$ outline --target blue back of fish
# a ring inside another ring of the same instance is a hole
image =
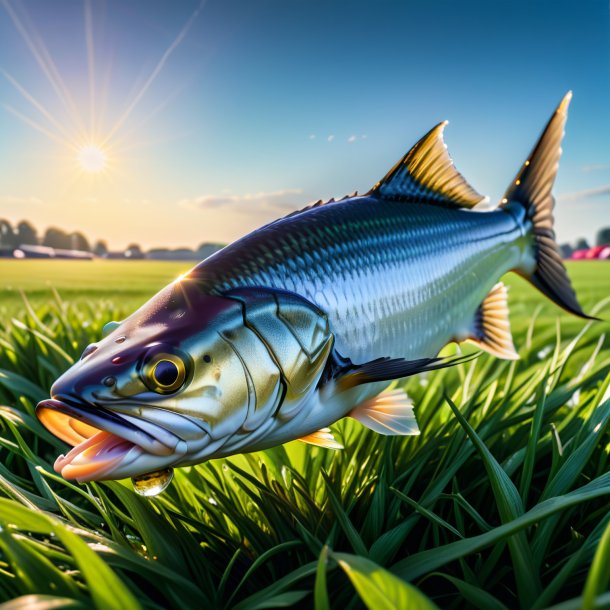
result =
[[[221,292],[239,286],[264,286],[290,290],[314,302],[328,314],[339,353],[358,362],[386,356],[412,359],[433,355],[454,338],[464,338],[482,301],[501,275],[524,264],[528,254],[528,241],[518,219],[505,209],[489,212],[479,212],[414,202],[384,200],[365,195],[314,207],[274,222],[242,238],[198,265],[189,276],[206,283],[210,290]]]

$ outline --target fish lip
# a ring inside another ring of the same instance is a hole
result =
[[[73,396],[57,395],[39,402],[36,408],[36,414],[44,425],[44,410],[46,409],[64,414],[100,431],[109,432],[140,447],[144,452],[156,455],[167,455],[172,454],[181,439],[170,433],[175,439],[175,443],[171,446],[152,436],[141,428],[112,411],[100,405],[96,405],[85,402]],[[52,431],[55,434],[70,444],[75,444]],[[157,425],[158,431],[168,432]]]
[[[53,468],[66,479],[74,479],[81,483],[99,480],[114,480],[142,474],[171,466],[182,459],[189,449],[187,443],[158,424],[143,421],[147,429],[138,428],[137,422],[126,420],[119,414],[96,404],[83,402],[79,397],[57,395],[42,401],[36,406],[36,413],[42,424],[52,433],[74,447],[65,455],[58,455]],[[168,444],[162,444],[156,437],[158,432]]]

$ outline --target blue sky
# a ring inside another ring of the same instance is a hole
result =
[[[451,120],[444,136],[457,167],[479,191],[499,199],[562,95],[571,88],[574,94],[556,189],[558,238],[562,241],[593,237],[598,228],[610,224],[610,8],[608,1],[389,2],[320,1],[154,0],[5,0],[0,3],[0,185],[0,217],[31,219],[41,230],[52,224],[71,230],[82,229],[91,239],[104,238],[115,248],[136,240],[144,246],[195,246],[206,240],[228,241],[311,200],[368,190],[424,132],[443,119]],[[84,172],[76,160],[83,145],[100,146],[108,165],[101,173]]]

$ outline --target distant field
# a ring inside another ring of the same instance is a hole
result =
[[[112,301],[115,306],[126,313],[134,310],[168,283],[193,266],[191,262],[125,261],[96,261],[0,260],[0,314],[4,317],[17,315],[24,307],[19,291],[24,291],[34,306],[41,305],[53,299],[52,287],[56,289],[63,299],[76,302],[93,300]],[[523,280],[514,274],[510,274],[504,280],[511,286],[510,297],[511,316],[516,334],[525,328],[529,319],[538,306],[542,305],[541,316],[554,318],[561,315],[562,323],[571,327],[582,326],[580,321],[556,308]],[[591,311],[595,304],[610,295],[610,263],[603,261],[582,261],[567,263],[571,278],[585,311]],[[610,325],[603,325],[610,331]]]
[[[40,305],[54,298],[52,288],[56,289],[63,299],[78,302],[92,299],[99,300],[112,300],[118,306],[127,311],[135,309],[163,287],[181,274],[194,266],[192,262],[134,261],[114,261],[98,260],[92,261],[50,260],[0,260],[0,312],[12,316],[16,315],[23,307],[20,291],[24,292],[33,305]]]

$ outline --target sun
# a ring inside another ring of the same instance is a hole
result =
[[[95,145],[86,145],[79,150],[77,158],[80,166],[84,171],[91,173],[98,173],[104,170],[107,164],[107,157],[104,151],[99,147]]]

